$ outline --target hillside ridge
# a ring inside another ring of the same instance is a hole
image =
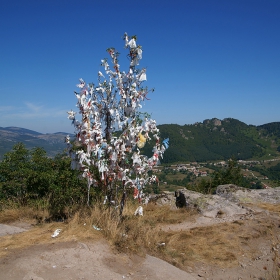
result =
[[[217,118],[213,118],[191,124],[180,125],[176,124],[166,124],[158,125],[162,139],[169,138],[170,146],[161,162],[166,164],[177,162],[197,162],[219,160],[226,160],[233,157],[239,160],[257,159],[261,159],[269,157],[276,157],[280,155],[280,122],[273,122],[257,126],[253,125],[248,125],[243,122],[233,118],[226,118],[222,120]],[[44,148],[49,156],[54,156],[58,153],[63,152],[66,147],[64,140],[67,133],[63,132],[49,133],[44,134],[28,129],[17,127],[0,127],[0,159],[2,159],[4,154],[12,149],[16,143],[21,142],[29,149],[36,147],[40,147]],[[151,156],[154,142],[150,140],[142,150],[142,153]]]

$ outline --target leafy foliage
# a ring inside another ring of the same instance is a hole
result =
[[[229,159],[227,167],[220,169],[216,170],[212,175],[211,173],[211,178],[207,180],[203,178],[200,182],[194,185],[190,184],[190,188],[192,188],[196,191],[204,193],[215,193],[217,186],[221,185],[230,184],[234,184],[242,187],[249,188],[251,187],[251,183],[247,179],[243,177],[240,166],[238,165],[236,160],[234,159]]]
[[[36,200],[40,200],[45,201],[52,216],[62,215],[66,210],[70,212],[80,203],[86,201],[86,182],[78,177],[77,171],[69,169],[70,159],[64,155],[58,155],[54,158],[47,158],[46,151],[41,148],[35,148],[29,151],[21,142],[14,146],[12,150],[4,155],[4,159],[0,163],[0,200],[11,201],[21,206],[31,204]]]
[[[213,173],[213,184],[216,188],[219,185],[230,184],[234,184],[240,186],[246,187],[246,184],[244,185],[243,177],[240,166],[238,165],[236,160],[232,159],[230,161],[229,159],[228,166],[224,169],[222,169]]]
[[[264,168],[260,166],[256,166],[252,167],[252,170],[256,171],[263,175],[264,176],[268,177],[271,180],[276,181],[280,181],[280,163],[279,163],[274,166],[272,166],[268,168]]]

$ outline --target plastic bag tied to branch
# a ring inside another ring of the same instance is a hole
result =
[[[140,113],[143,102],[147,99],[147,95],[150,91],[143,84],[147,78],[145,68],[141,69],[137,68],[142,57],[142,47],[136,43],[136,36],[129,37],[126,33],[124,37],[125,47],[128,51],[129,67],[127,72],[121,71],[118,59],[119,53],[113,48],[106,49],[111,58],[111,66],[106,59],[101,60],[101,64],[104,68],[104,72],[99,71],[97,84],[87,84],[82,78],[77,86],[80,92],[74,92],[77,99],[78,112],[68,111],[68,116],[75,128],[75,141],[71,141],[70,136],[66,137],[69,152],[72,159],[71,168],[80,170],[83,177],[87,179],[88,185],[88,204],[90,186],[100,187],[110,202],[115,198],[109,197],[114,189],[115,195],[118,189],[134,188],[140,194],[149,181],[148,172],[159,162],[168,146],[168,138],[160,143],[159,131],[156,125],[156,121],[152,119],[146,114]],[[141,148],[145,147],[145,142],[154,140],[153,155],[149,158],[141,153]],[[80,119],[75,118],[77,114],[81,116]]]

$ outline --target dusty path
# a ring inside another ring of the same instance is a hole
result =
[[[166,262],[154,257],[148,255],[144,258],[135,255],[129,256],[125,254],[114,254],[105,241],[98,241],[94,243],[68,242],[40,245],[36,245],[23,250],[13,252],[0,260],[0,279],[5,280],[9,279],[14,280],[45,280],[92,279],[110,279],[114,280],[119,279],[177,279],[196,280],[192,275],[173,266]]]

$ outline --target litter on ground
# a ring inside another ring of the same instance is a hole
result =
[[[53,238],[57,237],[61,231],[61,229],[56,229],[52,235],[50,236]]]

